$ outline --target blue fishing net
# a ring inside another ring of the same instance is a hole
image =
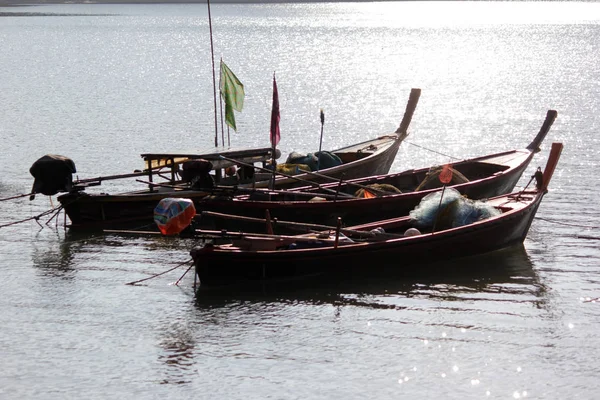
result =
[[[419,205],[409,213],[409,215],[414,225],[420,228],[432,228],[435,222],[436,230],[462,226],[466,225],[501,214],[501,211],[489,205],[483,201],[469,199],[463,196],[456,190],[452,188],[446,188],[443,192],[443,198],[441,190],[426,196],[422,199]]]
[[[327,151],[323,151],[319,152],[306,154],[295,152],[291,152],[286,160],[286,164],[301,164],[306,165],[313,171],[334,167],[342,164],[342,160],[337,155]]]

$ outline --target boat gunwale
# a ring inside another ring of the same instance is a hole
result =
[[[518,198],[518,196],[527,194],[533,196],[530,200],[522,202],[517,202],[515,207],[496,216],[474,222],[470,224],[446,229],[435,232],[424,233],[420,235],[399,237],[373,242],[340,243],[339,247],[328,246],[306,249],[247,250],[241,249],[222,248],[215,246],[201,255],[208,255],[209,260],[212,253],[218,257],[228,254],[235,254],[239,256],[246,257],[258,258],[262,256],[272,258],[281,258],[292,257],[298,254],[306,254],[315,253],[315,256],[322,255],[335,255],[336,252],[341,252],[350,250],[360,252],[363,248],[368,247],[372,251],[394,245],[400,242],[407,242],[422,241],[427,242],[433,240],[442,240],[447,236],[468,234],[476,230],[487,229],[481,225],[492,226],[505,223],[517,217],[522,213],[526,213],[540,203],[545,192],[539,191],[525,191],[523,192],[517,192],[489,199],[489,201],[495,201],[503,199]],[[345,229],[352,229],[352,227],[348,227]]]

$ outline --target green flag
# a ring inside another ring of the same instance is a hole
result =
[[[221,59],[220,89],[221,95],[225,103],[225,117],[227,125],[236,130],[234,111],[235,110],[239,112],[242,111],[245,93],[243,85],[231,70],[227,66]]]

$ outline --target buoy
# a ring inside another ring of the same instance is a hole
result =
[[[182,198],[163,198],[154,209],[154,220],[163,235],[173,235],[181,233],[186,228],[190,225],[196,213],[195,207],[193,203],[190,199]]]
[[[410,228],[405,231],[404,236],[417,236],[422,234],[418,229],[414,228]]]

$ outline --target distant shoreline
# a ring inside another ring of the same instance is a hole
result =
[[[0,7],[25,7],[43,5],[68,4],[149,4],[183,4],[206,3],[206,0],[179,0],[175,1],[163,0],[100,0],[98,1],[94,0],[90,1],[82,0],[33,0],[29,1],[7,0],[0,0]],[[244,3],[259,2],[252,0],[248,1],[240,0],[211,0],[211,2],[218,3],[226,2],[231,3]],[[283,2],[281,1],[271,1],[267,0],[263,2]]]
[[[7,0],[0,0],[0,7],[25,7],[43,5],[66,4],[142,4],[175,4],[198,3],[206,3],[206,0],[179,0],[175,1],[163,0],[100,0],[98,1],[94,0],[90,1],[82,0],[33,0],[29,1]],[[214,0],[211,2],[228,2],[227,0]],[[235,2],[247,2],[242,0],[238,0]]]
[[[73,4],[89,5],[92,4],[182,4],[206,4],[208,0],[177,0],[173,1],[165,0],[31,0],[27,1],[11,0],[0,0],[0,7],[9,8],[22,8],[39,6],[44,5]],[[410,0],[209,0],[213,3],[247,4],[258,3],[308,3],[331,2],[363,2],[386,1],[412,1]],[[52,15],[57,14],[51,14],[31,12],[18,12],[20,11],[10,12],[5,11],[0,13],[0,17],[5,16],[29,16]]]
[[[177,0],[173,1],[165,0],[31,0],[27,1],[11,0],[0,0],[0,8],[12,8],[16,9],[46,5],[73,4],[79,5],[102,4],[173,4],[206,4],[208,0]],[[323,2],[323,0],[209,0],[213,3],[229,3],[233,4],[264,3],[306,3]],[[7,16],[7,17],[24,16],[63,16],[63,14],[47,13],[41,13],[33,11],[16,11],[6,11],[0,12],[0,17]],[[383,1],[381,0],[337,0],[340,1],[354,2],[373,1]],[[66,14],[66,16],[72,16],[75,14]],[[337,1],[335,0],[325,0],[328,1]]]
[[[105,0],[95,1],[77,0],[73,1],[67,0],[34,0],[25,2],[16,0],[0,0],[0,7],[25,7],[43,5],[66,4],[142,4],[169,4],[206,3],[206,0],[180,0],[176,1],[162,0]],[[233,1],[223,0],[211,0],[216,3],[221,2],[253,2],[255,1],[232,0]]]
[[[0,7],[25,7],[43,5],[66,4],[153,4],[193,4],[197,3],[206,4],[207,0],[178,0],[174,1],[164,0],[33,0],[29,1],[9,0],[0,0]],[[324,2],[323,0],[211,0],[211,3],[305,3]],[[386,1],[384,0],[338,0],[336,1],[353,2]],[[334,2],[337,0],[325,0],[325,2],[331,1]]]

